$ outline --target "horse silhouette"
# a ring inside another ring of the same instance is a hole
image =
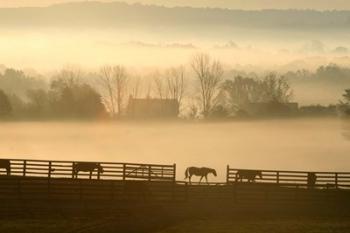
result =
[[[2,168],[6,169],[6,170],[8,177],[11,173],[11,165],[10,160],[4,159],[0,159],[0,168]]]
[[[96,171],[97,169],[98,173],[103,173],[104,171],[103,167],[98,163],[88,162],[78,162],[73,164],[73,176],[76,178],[78,178],[78,174],[80,171],[85,172],[89,172],[90,174],[89,178],[91,179],[92,178],[92,174],[95,169]]]
[[[247,179],[248,182],[255,182],[256,177],[259,176],[261,180],[262,178],[262,172],[257,170],[238,170],[236,174],[236,182],[238,181],[242,182],[244,180],[242,179]]]
[[[313,172],[309,172],[307,176],[307,185],[309,189],[310,187],[310,189],[314,188],[316,184],[317,178],[316,174]]]
[[[217,176],[216,170],[211,168],[203,167],[200,168],[196,167],[188,167],[185,172],[185,179],[189,178],[189,182],[191,185],[191,179],[193,175],[201,177],[199,181],[200,184],[202,180],[204,176],[208,184],[208,177],[207,179],[208,174],[212,173],[215,176]]]

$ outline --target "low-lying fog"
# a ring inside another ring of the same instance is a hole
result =
[[[81,160],[100,161],[177,164],[177,179],[182,180],[184,176],[184,171],[187,166],[206,166],[215,168],[218,172],[218,177],[214,179],[210,177],[210,181],[225,181],[226,164],[238,168],[277,169],[300,170],[350,171],[350,143],[347,139],[347,129],[350,133],[350,124],[337,119],[305,119],[301,120],[270,120],[217,123],[171,123],[123,122],[109,123],[99,122],[95,123],[89,122],[82,123],[64,122],[46,122],[0,123],[0,156],[10,158],[44,159],[59,160]]]
[[[205,35],[199,36],[170,32],[164,32],[162,36],[158,34],[148,34],[142,31],[122,30],[83,30],[79,32],[72,30],[38,30],[34,32],[29,30],[8,30],[0,29],[0,54],[1,64],[11,67],[42,72],[50,72],[68,65],[74,65],[94,70],[99,67],[108,64],[120,64],[130,67],[150,68],[155,67],[161,68],[186,64],[195,53],[202,52],[210,53],[215,58],[219,59],[228,67],[249,72],[279,71],[286,72],[300,69],[315,70],[321,65],[326,65],[330,63],[334,63],[348,67],[350,63],[350,52],[346,45],[349,44],[348,36],[343,32],[332,32],[332,36],[338,39],[333,40],[322,34],[312,33],[312,35],[300,37],[304,32],[291,32],[271,31],[265,32],[268,36],[259,36],[261,31],[236,30],[229,35],[223,36],[219,39],[210,37]]]

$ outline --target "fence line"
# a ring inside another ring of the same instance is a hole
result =
[[[74,164],[81,163],[88,163],[85,161],[70,161],[48,160],[33,160],[11,159],[0,159],[2,161],[10,161],[10,176],[17,176],[42,177],[53,178],[77,178],[109,180],[135,180],[158,181],[167,181],[176,182],[176,164],[171,165],[153,164],[129,163],[103,162],[93,162],[103,167],[103,173],[96,169],[91,173],[80,171],[76,177],[73,170]],[[261,171],[263,177],[255,176],[255,183],[274,184],[289,187],[311,187],[308,180],[309,174],[315,174],[316,180],[312,187],[339,188],[350,188],[350,172],[317,172],[297,171],[275,170],[252,170],[231,168],[227,165],[226,184],[236,183],[237,171]],[[0,175],[8,175],[5,167],[0,166]],[[209,183],[212,185],[224,185],[221,183]],[[243,179],[244,182],[248,181]]]
[[[276,184],[281,186],[298,187],[309,187],[336,188],[350,188],[350,172],[319,172],[297,171],[275,170],[254,170],[231,168],[227,165],[226,183],[230,184],[239,182],[237,175],[238,171],[252,172],[252,174],[255,172],[261,172],[262,177],[256,176],[254,178],[254,182],[257,183]],[[310,175],[315,177],[313,182],[310,183]],[[248,181],[245,176],[242,181],[246,182]]]
[[[127,180],[131,179],[136,180],[161,181],[171,181],[175,182],[176,168],[176,164],[171,165],[151,164],[126,163],[104,162],[69,161],[47,160],[33,160],[11,159],[0,159],[3,161],[10,161],[10,175],[19,176],[41,177],[54,178],[75,178],[75,175],[79,178],[99,179],[108,180]],[[92,173],[88,172],[80,171],[77,175],[74,172],[73,165],[79,163],[95,163],[99,165],[103,168],[103,173],[98,169],[94,169]],[[6,167],[0,167],[0,175],[7,175]]]

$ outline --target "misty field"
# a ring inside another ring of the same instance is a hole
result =
[[[239,168],[338,171],[350,171],[350,142],[346,136],[350,131],[349,123],[336,119],[301,119],[297,120],[268,120],[207,123],[199,122],[80,122],[12,122],[0,124],[0,157],[34,159],[99,161],[177,164],[177,177],[180,181],[184,178],[183,172],[187,166],[206,166],[216,168],[219,174],[217,178],[210,177],[210,181],[224,181],[226,165]]]

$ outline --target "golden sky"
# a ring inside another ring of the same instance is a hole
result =
[[[222,7],[226,8],[249,9],[267,9],[275,8],[279,9],[294,8],[303,9],[307,8],[324,10],[327,9],[340,9],[338,10],[346,9],[350,10],[350,0],[120,0],[131,3],[140,2],[146,4],[156,4],[170,6],[184,5],[188,6],[203,7]],[[56,3],[60,3],[76,1],[85,1],[83,0],[0,0],[0,7],[13,7],[36,6],[45,6]],[[107,2],[113,0],[98,0]]]

